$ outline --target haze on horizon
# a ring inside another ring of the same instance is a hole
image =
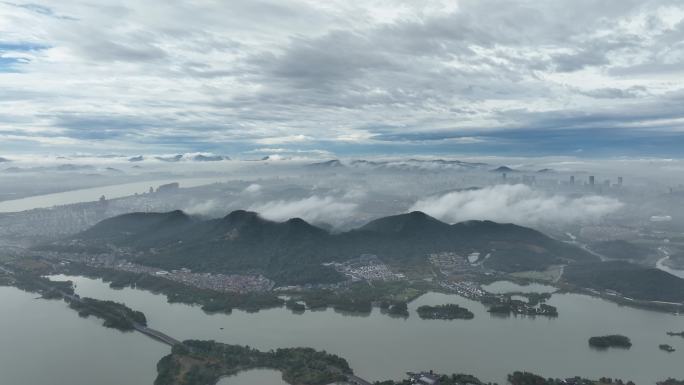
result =
[[[684,241],[684,0],[52,0],[0,0],[0,385],[232,385],[237,384],[476,385],[683,385]]]
[[[7,1],[0,4],[0,156],[30,154],[122,154],[208,152],[252,159],[265,155],[329,157],[422,154],[466,154],[514,156],[633,157],[681,157],[684,90],[684,3],[670,0],[550,1],[297,1],[103,1],[95,3],[38,0],[30,3]]]

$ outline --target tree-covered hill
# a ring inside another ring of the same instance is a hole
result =
[[[415,212],[381,218],[357,229],[341,233],[331,233],[297,218],[281,222],[269,221],[252,212],[237,210],[220,219],[204,220],[191,217],[180,211],[165,213],[132,213],[105,220],[72,238],[45,246],[49,249],[74,251],[105,252],[118,249],[127,251],[139,263],[169,269],[187,267],[197,271],[226,272],[261,272],[285,284],[307,274],[322,281],[333,282],[341,278],[334,270],[320,265],[325,262],[347,260],[363,254],[375,254],[391,265],[414,266],[428,264],[427,255],[436,252],[454,252],[464,256],[474,251],[490,257],[485,262],[486,267],[507,272],[545,269],[551,265],[580,261],[594,261],[595,257],[583,250],[548,237],[535,230],[511,224],[501,224],[489,221],[471,221],[449,225],[421,212]]]

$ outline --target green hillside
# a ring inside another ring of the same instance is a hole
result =
[[[549,265],[579,261],[594,261],[595,257],[582,250],[550,238],[534,230],[511,224],[503,224],[487,221],[472,221],[449,225],[419,211],[377,219],[360,228],[339,234],[333,234],[297,218],[282,222],[269,221],[252,212],[238,210],[221,219],[199,220],[178,211],[166,213],[132,213],[105,220],[77,236],[49,246],[58,249],[68,245],[71,251],[126,249],[139,263],[169,269],[187,267],[197,271],[226,272],[261,272],[283,283],[317,278],[321,282],[332,282],[342,279],[333,269],[321,266],[323,262],[347,260],[363,254],[375,254],[390,264],[405,266],[426,265],[428,253],[448,251],[466,255],[472,252],[491,255],[485,263],[486,267],[507,272],[546,269]]]

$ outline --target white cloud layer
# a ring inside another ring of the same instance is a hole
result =
[[[329,196],[324,197],[312,196],[304,199],[287,201],[281,200],[258,204],[251,206],[249,210],[258,212],[264,218],[276,221],[283,221],[291,218],[298,217],[310,222],[322,222],[334,225],[337,225],[346,221],[355,216],[358,205],[354,203],[344,202]]]
[[[605,132],[591,138],[615,145],[615,136],[628,140],[627,147],[660,148],[673,142],[667,135],[682,131],[684,92],[684,3],[673,0],[538,1],[514,0],[408,1],[404,0],[324,1],[278,0],[236,0],[226,1],[104,0],[95,2],[34,0],[29,4],[0,1],[0,152],[110,151],[131,152],[213,151],[219,153],[245,153],[261,147],[286,147],[286,151],[338,151],[340,146],[357,146],[366,151],[382,151],[368,146],[410,146],[407,151],[438,143],[445,150],[508,146],[513,140],[559,151],[553,141],[563,141],[563,152],[588,146],[574,141],[590,132]],[[661,142],[647,141],[658,136]]]
[[[214,215],[218,212],[221,212],[221,208],[220,203],[214,199],[210,199],[205,201],[199,202],[195,202],[191,203],[188,207],[183,208],[183,211],[191,215],[199,215],[210,216]]]
[[[518,184],[516,185],[500,185],[474,190],[452,192],[436,197],[431,197],[417,201],[410,210],[418,210],[450,223],[454,223],[469,220],[489,220],[500,222],[523,224],[557,223],[594,222],[622,208],[623,204],[618,199],[594,195],[585,196],[574,198],[561,195],[552,195],[533,189],[526,185]]]
[[[262,189],[262,186],[258,184],[254,183],[246,187],[243,192],[249,194],[255,195],[260,193]]]

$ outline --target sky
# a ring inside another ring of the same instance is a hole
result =
[[[24,1],[0,1],[0,155],[27,153],[139,154],[144,153],[209,152],[246,158],[272,154],[326,157],[342,156],[422,154],[426,155],[461,154],[602,157],[628,156],[683,157],[684,149],[684,2],[663,0],[455,0],[451,1],[375,0],[272,0],[213,0]]]

